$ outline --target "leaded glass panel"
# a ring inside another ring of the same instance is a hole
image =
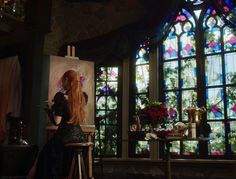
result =
[[[203,25],[204,29],[208,28],[212,29],[211,28],[218,26],[216,27],[221,27],[225,24],[224,23],[221,18],[217,15],[216,11],[212,6],[208,8],[204,16]]]
[[[110,124],[114,125],[117,124],[118,121],[116,120],[118,119],[117,116],[117,111],[107,111],[106,124]]]
[[[228,53],[226,54],[225,55],[225,70],[226,76],[225,74],[226,78],[226,84],[236,84],[236,53]]]
[[[150,152],[150,146],[148,141],[137,141],[136,145],[135,146],[135,155],[138,157],[148,156]]]
[[[225,152],[225,131],[224,133],[225,129],[224,123],[220,122],[209,122],[209,124],[211,127],[210,140],[208,146],[208,151],[210,155],[223,155]]]
[[[198,20],[199,18],[199,17],[202,11],[200,10],[194,10],[194,13],[197,18]]]
[[[117,114],[118,108],[118,92],[119,86],[118,82],[119,72],[118,67],[97,67],[96,86],[96,105],[95,103],[96,110],[96,119],[95,117],[96,130],[99,132],[95,136],[95,155],[99,155],[102,154],[106,156],[116,156],[118,151],[118,142],[117,144],[118,133],[117,129],[118,125],[118,118]],[[99,149],[99,142],[101,145],[101,152]]]
[[[107,108],[111,110],[112,109],[117,109],[117,96],[108,96],[107,99]]]
[[[206,96],[206,100],[207,106],[206,106],[208,110],[207,111],[207,116],[208,120],[210,120],[223,119],[224,115],[224,111],[223,109],[224,105],[223,96],[223,88],[209,88],[211,89],[207,89]]]
[[[164,101],[167,108],[173,107],[171,108],[177,108],[177,102],[178,96],[178,92],[166,92],[164,96]]]
[[[96,85],[97,85],[96,88],[96,95],[98,95],[103,93],[103,87],[104,87],[106,83],[104,82],[97,82]]]
[[[184,150],[183,154],[186,155],[194,155],[192,154],[196,155],[198,152],[198,141],[185,141],[183,142]]]
[[[236,87],[228,87],[226,88],[227,94],[227,112],[228,118],[236,118]]]
[[[188,33],[184,33],[180,38],[180,45],[181,55],[182,57],[186,57],[195,55],[195,35],[192,33],[190,32],[186,32]]]
[[[195,59],[184,59],[186,60],[181,60],[181,81],[180,81],[182,89],[183,88],[189,88],[196,87],[197,74],[196,73],[196,63]]]
[[[219,55],[215,55],[213,56],[207,56],[205,62],[205,71],[206,85],[209,86],[215,85],[219,85],[223,83],[222,74],[222,63],[221,56]]]
[[[105,115],[105,110],[98,110],[100,111],[96,111],[96,117],[106,116]]]
[[[231,121],[230,124],[230,132],[228,136],[229,138],[229,143],[231,147],[231,150],[235,155],[236,151],[236,121]]]
[[[149,84],[149,65],[140,65],[142,66],[137,66],[136,69],[136,83],[137,93],[146,93],[148,92]]]
[[[103,155],[111,156],[116,155],[117,155],[117,141],[115,140],[108,140],[105,142],[105,146],[104,150],[105,150]]]
[[[96,96],[96,109],[102,110],[100,109],[106,109],[106,97],[104,96]]]
[[[163,44],[163,47],[164,59],[173,59],[178,57],[178,52],[177,54],[178,49],[177,36],[173,35],[169,35],[171,36],[167,37]]]
[[[180,153],[180,142],[178,141],[174,141],[170,144],[172,144],[172,148],[171,146],[170,151],[172,155],[179,155]]]
[[[115,82],[107,82],[107,86],[109,87],[108,90],[109,88],[108,94],[111,95],[117,94],[118,90],[118,82],[117,81]]]
[[[224,49],[225,51],[229,51],[236,50],[236,33],[233,29],[226,26],[224,29],[223,34],[224,45]]]
[[[206,54],[210,54],[218,52],[222,51],[221,50],[220,33],[220,29],[216,27],[206,30],[204,35],[205,39],[205,52]]]
[[[149,99],[148,94],[138,94],[140,95],[136,95],[136,111],[144,108],[147,103],[148,105]]]
[[[197,95],[196,91],[192,90],[185,90],[183,91],[182,92],[182,101],[181,99],[182,104],[182,108],[183,110],[187,108],[192,106],[193,101],[196,101],[197,99]],[[188,121],[188,118],[187,113],[184,112],[182,118],[183,121]]]
[[[146,45],[140,45],[140,49],[138,51],[136,55],[136,65],[145,64],[147,64],[149,61],[148,54],[149,56],[149,48],[147,47],[144,46]]]
[[[97,81],[105,81],[107,76],[106,68],[100,67],[102,68],[98,68],[97,73],[97,77],[96,75]]]
[[[178,88],[178,61],[172,61],[170,62],[165,62],[163,66],[164,78],[164,88],[167,89],[174,89]]]

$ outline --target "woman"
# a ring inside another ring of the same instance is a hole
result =
[[[81,129],[80,124],[84,123],[85,115],[85,109],[86,101],[85,96],[82,89],[79,76],[74,70],[70,70],[65,72],[61,79],[62,83],[62,87],[66,93],[59,92],[55,94],[53,101],[52,112],[53,112],[55,124],[59,126],[55,134],[52,138],[43,148],[39,155],[36,167],[36,178],[41,179],[60,179],[66,177],[68,173],[70,165],[73,155],[73,151],[65,148],[64,145],[65,143],[76,142],[85,142],[85,136]]]

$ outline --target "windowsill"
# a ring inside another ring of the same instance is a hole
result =
[[[236,160],[229,159],[225,160],[227,159],[171,159],[171,163],[196,163],[200,164],[201,163],[208,164],[213,163],[213,164],[217,163],[217,164],[221,163],[228,164],[236,164]],[[158,159],[140,158],[130,158],[126,159],[118,158],[103,158],[102,161],[106,163],[109,162],[113,163],[120,162],[136,162],[140,163],[144,162],[155,163],[161,163],[166,162],[166,161],[162,159]]]

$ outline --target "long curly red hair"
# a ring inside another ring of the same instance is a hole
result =
[[[65,90],[67,90],[68,98],[68,105],[70,117],[69,123],[70,122],[75,125],[84,123],[85,117],[85,111],[86,101],[83,93],[81,84],[80,80],[80,76],[79,73],[78,73],[73,70],[67,70],[62,77],[62,85]]]

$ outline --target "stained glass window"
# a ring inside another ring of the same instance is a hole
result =
[[[185,0],[186,6],[177,13],[175,20],[171,22],[172,26],[162,42],[162,53],[160,57],[160,70],[163,74],[160,79],[161,83],[160,88],[160,98],[165,102],[166,106],[175,108],[178,112],[178,120],[188,124],[188,116],[183,110],[192,105],[193,100],[198,107],[205,106],[207,111],[202,120],[204,120],[206,125],[210,126],[211,131],[210,136],[210,140],[204,144],[194,141],[175,142],[172,147],[171,151],[173,155],[185,156],[192,155],[199,155],[201,152],[213,157],[235,154],[236,144],[235,140],[236,122],[236,33],[236,29],[228,25],[225,17],[232,20],[232,15],[235,10],[235,4],[228,0],[220,0],[223,5],[224,17],[219,13],[216,4],[220,1],[213,2],[204,7],[202,5],[206,1],[194,0]]]
[[[120,126],[119,128],[120,120],[119,122],[120,117],[118,112],[119,110],[119,67],[97,67],[96,72],[96,117],[95,122],[97,131],[95,137],[95,155],[112,156],[118,156],[119,151],[119,147],[118,142],[120,131]]]
[[[185,108],[189,107],[192,103],[197,97],[196,89],[197,87],[196,45],[195,38],[196,40],[196,31],[195,33],[196,26],[195,21],[193,15],[186,9],[181,9],[177,15],[174,22],[172,27],[164,40],[162,45],[163,51],[162,61],[163,79],[163,93],[164,97],[163,100],[168,108],[173,108],[178,111],[177,120],[179,121],[188,122],[187,114],[183,112]],[[181,142],[177,142],[173,145],[171,150],[172,154],[187,154],[195,152],[197,149],[197,144],[190,141],[185,143]],[[170,41],[170,38],[175,40]]]
[[[148,39],[143,43],[141,44],[137,50],[136,54],[135,63],[135,113],[139,110],[141,109],[148,103],[149,99],[149,48],[149,41]],[[136,142],[131,142],[130,145],[130,149],[131,153],[130,157],[137,157],[141,158],[145,157],[149,157],[150,153],[150,149],[149,142],[145,141],[144,137],[140,137],[135,136],[135,138]],[[131,148],[132,149],[134,150],[132,152]],[[130,139],[133,140],[135,139]]]
[[[149,93],[149,50],[148,43],[149,43],[148,41],[145,43],[140,45],[140,47],[137,51],[136,56],[136,61],[135,78],[136,92],[135,90],[136,98],[136,110],[142,109],[143,108],[145,104],[147,104],[149,96],[148,97]]]

